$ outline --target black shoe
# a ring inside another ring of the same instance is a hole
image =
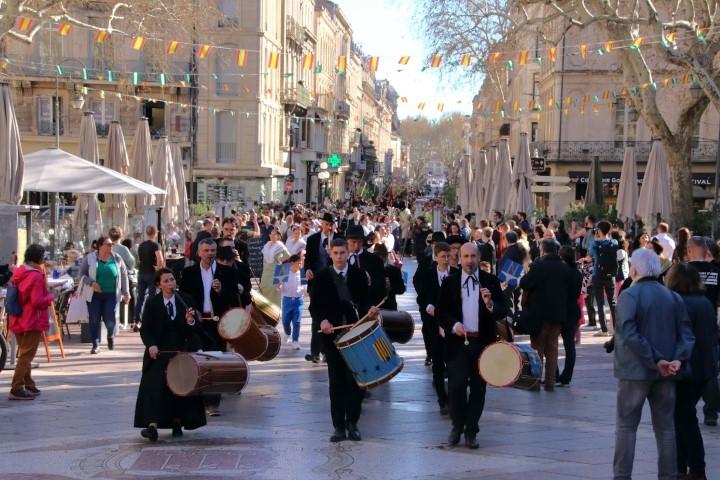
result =
[[[432,364],[432,359],[428,356],[426,356],[424,363],[425,366],[431,366]]]
[[[206,414],[211,417],[216,417],[221,416],[221,414],[216,407],[212,406],[214,407],[206,407]]]
[[[356,425],[354,424],[349,424],[348,427],[348,439],[352,441],[361,441],[361,435]]]
[[[35,395],[31,393],[31,392],[24,388],[20,388],[9,393],[8,398],[10,400],[35,400]]]
[[[330,438],[331,442],[335,443],[343,441],[347,439],[345,431],[345,429],[336,428],[333,434]]]
[[[316,355],[308,354],[306,355],[305,356],[305,360],[308,361],[315,363],[319,363],[320,361],[319,355]]]
[[[139,332],[140,330],[140,326],[139,324],[135,324],[134,326],[133,324],[132,331],[135,332]]]
[[[478,449],[479,445],[476,439],[476,435],[474,434],[467,434],[466,432],[465,437],[465,444],[467,448],[472,449]]]
[[[461,434],[461,430],[459,429],[453,428],[450,433],[450,434],[448,438],[448,443],[453,446],[458,444],[460,441]]]
[[[439,407],[440,414],[444,416],[449,414],[449,410],[447,405],[443,404]]]
[[[114,350],[114,338],[110,337],[108,337],[107,342],[108,350]]]
[[[178,424],[174,424],[172,428],[172,437],[182,437],[183,435],[182,426]]]
[[[100,347],[98,346],[93,346],[90,352],[92,354],[98,354],[100,350]]]
[[[148,428],[141,430],[141,436],[148,439],[152,442],[156,442],[158,439],[158,433],[157,428],[153,426],[149,426]]]

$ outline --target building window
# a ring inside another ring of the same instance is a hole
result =
[[[695,127],[693,131],[692,138],[692,148],[698,148],[700,139],[700,124],[698,123]]]
[[[234,96],[238,95],[238,82],[239,76],[237,66],[231,68],[231,65],[236,65],[235,61],[232,57],[237,53],[234,47],[231,48],[218,49],[215,56],[216,88],[216,96]]]
[[[615,124],[614,128],[615,142],[615,146],[622,146],[626,141],[629,142],[635,141],[636,137],[637,122],[631,121],[629,117],[629,108],[624,98],[618,98],[615,103]]]
[[[148,119],[151,137],[156,138],[166,135],[165,116],[165,102],[151,102],[149,101],[144,103],[144,114]]]
[[[238,10],[239,2],[236,0],[219,0],[218,4],[218,8],[221,16],[218,20],[218,27],[222,28],[225,27],[239,27],[239,14]]]
[[[188,114],[184,113],[176,113],[173,124],[173,132],[181,134],[188,134],[190,129],[190,119]]]
[[[531,142],[534,142],[538,141],[538,130],[539,126],[538,122],[531,122]]]
[[[93,113],[96,125],[96,131],[98,136],[105,137],[108,135],[110,125],[114,117],[114,102],[107,100],[101,99],[99,100],[93,100],[90,106]]]
[[[62,97],[58,98],[58,102],[60,113],[56,112],[56,96],[38,97],[37,126],[37,131],[38,135],[56,135],[56,119],[60,120],[59,128],[60,134],[63,134],[62,103]]]
[[[88,30],[88,49],[89,57],[88,68],[99,71],[93,73],[105,73],[104,70],[114,68],[114,42],[115,36],[109,34],[102,43],[96,43],[95,38],[97,31],[95,30]]]
[[[532,73],[532,100],[535,101],[538,99],[539,93],[539,76],[537,72]]]
[[[235,163],[236,159],[237,133],[237,118],[229,112],[219,112],[215,115],[216,121],[216,163]]]

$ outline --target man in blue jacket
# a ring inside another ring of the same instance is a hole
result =
[[[617,305],[616,318],[614,370],[618,383],[615,451],[613,467],[615,480],[630,480],[634,461],[636,436],[645,400],[649,401],[653,427],[658,448],[658,478],[670,480],[677,478],[677,463],[674,418],[676,391],[673,379],[685,361],[689,360],[694,344],[694,338],[685,305],[680,296],[656,281],[661,271],[659,257],[650,249],[638,249],[632,254],[630,275],[633,279],[633,285],[621,294]]]
[[[593,234],[594,240],[589,243],[588,255],[592,258],[593,268],[590,301],[587,306],[590,325],[595,324],[595,312],[594,305],[597,305],[597,313],[601,331],[595,336],[609,336],[604,309],[606,296],[608,301],[613,325],[615,324],[615,281],[618,265],[617,260],[618,242],[608,236],[612,225],[605,220],[598,222]],[[591,235],[590,230],[587,235]]]

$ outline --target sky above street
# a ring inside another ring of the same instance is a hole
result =
[[[407,97],[407,103],[398,102],[398,114],[401,119],[410,116],[422,115],[434,119],[445,113],[457,111],[467,114],[472,113],[472,98],[479,88],[479,79],[471,82],[442,74],[434,69],[421,72],[422,67],[427,64],[427,59],[430,53],[424,40],[419,21],[415,16],[415,2],[411,0],[334,0],[345,13],[352,27],[354,40],[361,45],[365,54],[380,57],[376,79],[388,79],[401,97]],[[408,65],[404,66],[397,64],[401,56],[411,56]],[[437,110],[440,103],[444,104],[443,114]],[[422,111],[418,109],[419,102],[424,102],[425,106]]]

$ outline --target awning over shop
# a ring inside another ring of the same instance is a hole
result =
[[[134,194],[165,194],[163,190],[108,168],[93,163],[57,148],[47,148],[24,156],[25,168],[23,185],[25,191],[48,192],[96,193],[117,194],[121,193]]]
[[[692,182],[694,186],[704,187],[709,186],[714,186],[715,178],[714,173],[692,173]],[[589,172],[570,171],[567,175],[574,183],[587,184],[589,176]],[[602,172],[603,183],[608,184],[619,184],[620,182],[621,172]],[[638,183],[642,184],[643,177],[644,173],[640,172],[638,174]]]

